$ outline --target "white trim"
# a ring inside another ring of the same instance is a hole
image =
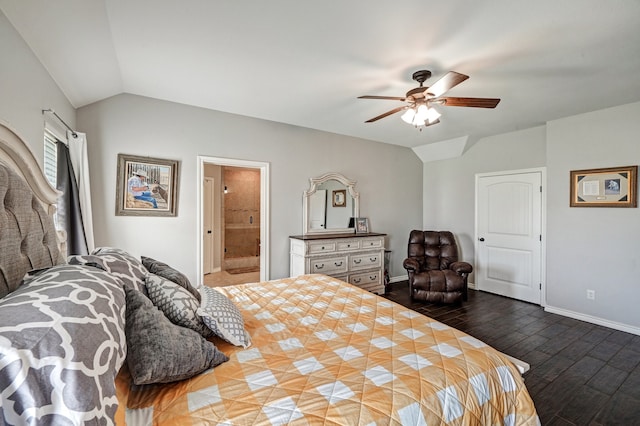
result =
[[[478,265],[478,187],[479,179],[484,177],[499,176],[504,176],[516,174],[537,173],[541,173],[542,196],[541,201],[541,233],[542,237],[541,246],[541,269],[540,273],[541,285],[540,306],[545,307],[546,303],[546,251],[547,229],[547,180],[546,167],[533,168],[514,170],[479,173],[475,174],[474,226],[474,264]],[[474,283],[473,288],[477,289]]]
[[[613,329],[637,335],[640,335],[640,328],[633,326],[589,315],[552,306],[547,305],[544,310],[547,312],[579,320]]]
[[[57,121],[47,117],[45,113],[44,127],[46,132],[47,131],[60,141],[66,144],[68,143],[66,129],[62,128]]]
[[[270,243],[269,238],[270,234],[268,226],[270,222],[269,217],[269,202],[270,198],[269,189],[270,164],[266,162],[204,156],[197,156],[197,178],[196,182],[197,206],[196,216],[197,236],[197,260],[198,282],[201,287],[203,284],[203,265],[202,258],[203,254],[202,239],[200,237],[203,233],[204,220],[202,212],[203,208],[202,203],[202,182],[204,178],[204,164],[210,164],[225,166],[255,168],[260,170],[260,271],[260,281],[266,281],[270,279],[269,263],[269,251]]]
[[[408,275],[401,275],[403,276],[398,276],[390,277],[390,283],[394,283],[408,280]]]

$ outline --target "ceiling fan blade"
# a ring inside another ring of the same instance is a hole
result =
[[[370,95],[366,95],[364,96],[359,96],[358,99],[371,99],[388,100],[392,100],[405,101],[406,97],[398,97],[382,96]]]
[[[448,106],[468,107],[487,108],[495,108],[501,100],[498,98],[480,98],[458,97],[443,97],[436,100],[437,101],[444,101],[441,105]]]
[[[435,97],[439,97],[452,88],[469,78],[469,76],[452,71],[450,71],[425,90],[425,93],[431,94]]]
[[[406,109],[406,106],[401,106],[396,108],[395,108],[380,115],[365,121],[365,123],[371,123],[388,116],[396,113],[404,109]]]

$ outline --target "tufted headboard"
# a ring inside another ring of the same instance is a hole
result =
[[[26,271],[48,267],[65,262],[63,254],[65,250],[63,233],[56,231],[53,220],[58,192],[50,186],[43,174],[34,155],[24,141],[8,126],[0,121],[0,198],[3,202],[0,206],[0,298],[13,291],[20,285]]]

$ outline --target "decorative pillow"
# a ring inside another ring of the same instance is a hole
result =
[[[139,260],[122,249],[107,247],[102,247],[94,249],[91,254],[100,257],[108,271],[121,280],[124,284],[140,291],[146,295],[146,289],[144,283],[148,272]]]
[[[202,299],[200,308],[196,311],[201,317],[206,326],[210,328],[214,334],[234,345],[246,348],[251,345],[251,339],[249,334],[244,327],[244,321],[241,313],[235,304],[224,295],[212,288],[204,286],[201,290]]]
[[[126,354],[125,321],[125,297],[122,283],[108,273],[92,267],[73,265],[59,265],[28,275],[19,289],[0,300],[0,390],[0,423],[15,424],[100,424],[113,423],[118,404],[115,387],[115,378],[125,359]]]
[[[134,384],[139,385],[155,383],[165,383],[187,379],[227,361],[228,357],[217,349],[213,344],[191,329],[178,326],[170,322],[153,304],[149,299],[139,292],[126,286],[126,337],[128,348],[127,362]]]
[[[193,287],[187,277],[179,271],[171,267],[167,264],[149,257],[141,256],[142,263],[148,271],[167,279],[181,286],[190,292],[200,303],[201,297],[197,289]]]
[[[92,255],[72,255],[67,257],[67,263],[71,265],[83,265],[95,267],[104,271],[109,272],[109,268],[105,264],[104,260],[100,256]]]
[[[172,281],[152,273],[149,273],[145,282],[149,298],[157,308],[161,310],[170,321],[177,325],[189,328],[199,333],[204,337],[209,337],[214,334],[204,323],[202,319],[196,313],[199,306],[199,302],[194,296],[181,286]]]

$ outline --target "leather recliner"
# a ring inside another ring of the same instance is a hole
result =
[[[408,248],[408,258],[404,260],[403,266],[408,272],[411,300],[442,303],[455,303],[467,300],[467,276],[473,269],[469,263],[458,260],[458,250],[456,242],[452,233],[448,231],[428,231],[412,230],[409,237]]]

